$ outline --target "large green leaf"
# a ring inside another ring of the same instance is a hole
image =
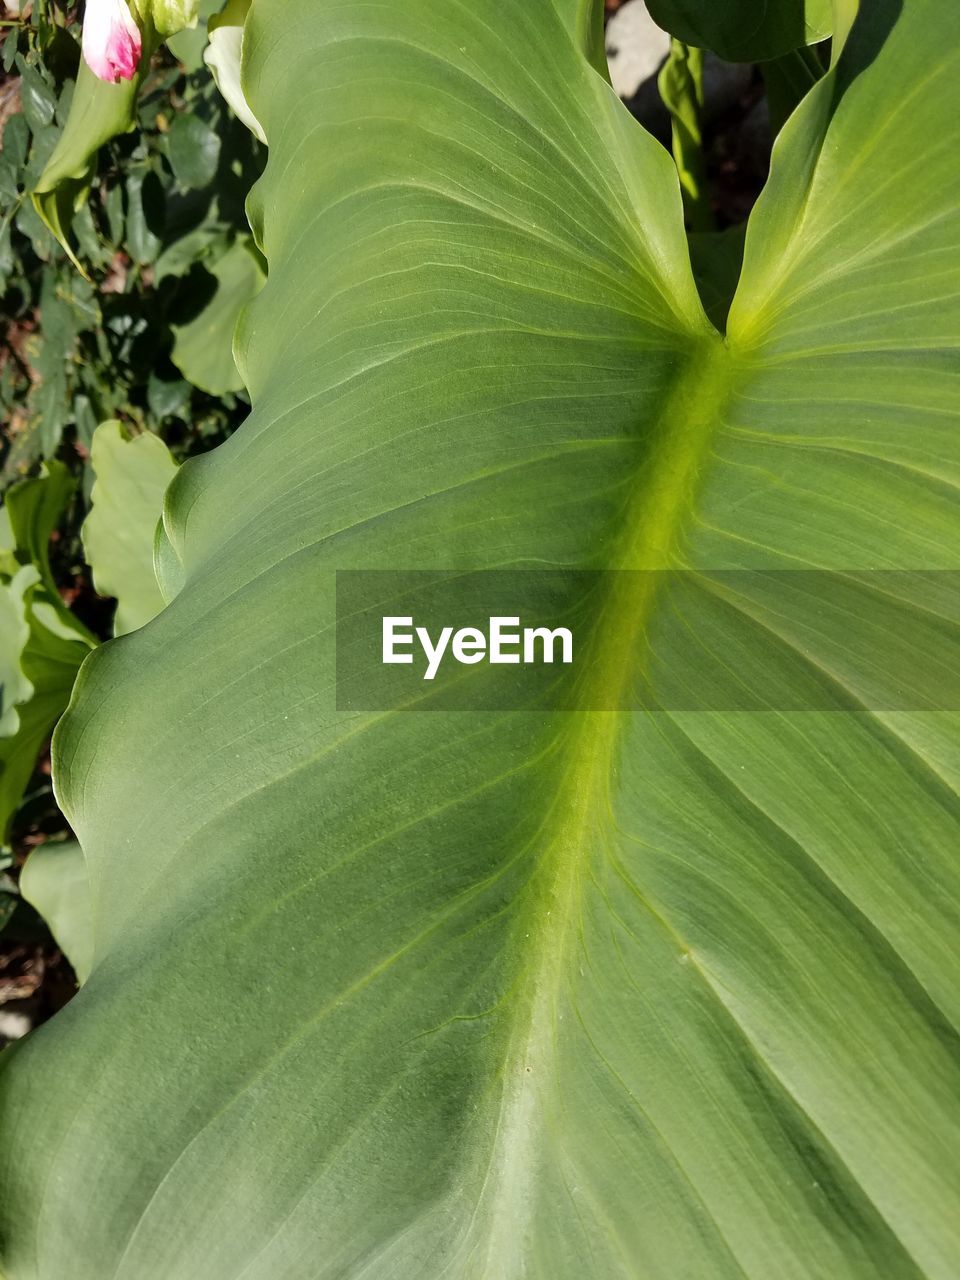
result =
[[[174,600],[150,625],[94,654],[57,736],[56,782],[91,869],[95,943],[92,974],[75,1002],[3,1058],[0,1235],[7,1280],[249,1280],[648,1277],[954,1278],[960,1269],[957,908],[960,763],[954,713],[880,706],[870,680],[842,651],[855,609],[792,609],[789,590],[764,604],[770,570],[813,570],[818,583],[863,569],[862,593],[882,608],[869,571],[958,568],[957,332],[958,169],[952,140],[960,16],[929,0],[866,2],[842,56],[783,129],[752,225],[725,341],[704,318],[686,259],[678,185],[667,155],[638,129],[587,61],[583,6],[558,2],[257,0],[245,44],[245,90],[271,144],[254,211],[271,274],[242,327],[243,370],[256,407],[245,427],[215,454],[182,468],[167,495],[164,575]],[[565,568],[757,570],[748,596],[720,606],[708,574],[612,573],[576,605],[595,630],[575,711],[337,711],[335,570]],[[758,691],[763,710],[616,710],[644,672],[691,634]],[[915,573],[890,579],[908,617],[955,639],[957,607],[944,575],[936,610],[914,609]]]

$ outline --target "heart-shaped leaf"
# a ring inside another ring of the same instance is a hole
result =
[[[956,632],[959,187],[953,99],[960,57],[958,16],[929,0],[866,2],[841,56],[780,132],[768,186],[752,218],[726,335],[707,322],[689,269],[676,173],[590,64],[592,16],[574,0],[255,1],[245,35],[245,85],[271,154],[251,207],[271,272],[241,327],[240,355],[255,411],[223,449],[180,470],[167,496],[162,564],[172,602],[150,625],[93,655],[57,737],[57,786],[92,873],[94,965],[77,1000],[3,1059],[0,1236],[7,1280],[358,1280],[659,1277],[943,1278],[959,1273],[958,834],[960,767],[949,657]],[[591,637],[573,709],[431,711],[427,684],[407,709],[344,710],[338,705],[337,572],[592,573],[592,587],[554,599]],[[634,705],[631,691],[687,645],[730,682],[724,701]],[[943,674],[941,702],[913,701],[894,614],[923,637],[912,667]],[[845,645],[865,619],[879,643],[874,670]]]

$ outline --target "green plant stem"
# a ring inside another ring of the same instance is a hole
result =
[[[680,179],[685,215],[690,229],[694,231],[709,231],[716,228],[708,196],[702,142],[701,120],[703,104],[703,51],[673,39],[670,54],[658,77],[660,95],[671,116],[672,151]]]

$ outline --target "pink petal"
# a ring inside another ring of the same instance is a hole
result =
[[[82,50],[85,61],[97,77],[107,82],[114,83],[121,79],[130,80],[135,74],[142,50],[141,34],[125,0],[87,0],[82,33]]]

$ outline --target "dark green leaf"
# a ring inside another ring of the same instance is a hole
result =
[[[671,117],[672,149],[678,172],[688,224],[696,232],[708,232],[714,229],[714,221],[707,192],[706,167],[702,144],[701,118],[703,106],[703,50],[690,47],[673,38],[669,56],[658,76],[658,86],[661,98]]]
[[[13,66],[18,51],[19,37],[19,30],[15,25],[8,32],[3,42],[2,55],[2,64],[4,72],[9,72]]]
[[[73,416],[78,442],[89,450],[92,443],[93,435],[99,422],[98,416],[91,405],[89,397],[83,394],[79,394],[74,398],[73,409]]]
[[[688,44],[709,49],[728,60],[749,62],[767,60],[826,38],[832,33],[832,0],[724,0],[648,0],[648,9],[655,22],[678,39]]]
[[[123,201],[123,191],[121,186],[116,185],[109,188],[104,199],[103,206],[111,245],[116,248],[123,241],[125,220]]]
[[[152,263],[159,253],[165,220],[165,195],[155,173],[142,169],[130,173],[126,183],[127,204],[126,208],[125,245],[133,261],[141,265]]]
[[[73,230],[81,256],[89,266],[95,269],[103,268],[112,261],[113,254],[111,249],[102,242],[93,221],[90,205],[86,203],[74,217]]]
[[[7,118],[3,126],[2,141],[2,156],[5,162],[9,163],[15,170],[23,166],[27,156],[30,138],[30,131],[25,115],[18,113]]]
[[[30,240],[33,251],[40,260],[48,263],[56,247],[54,238],[48,227],[41,219],[32,203],[24,200],[17,205],[14,217],[14,226]]]
[[[822,76],[825,69],[816,50],[804,48],[792,51],[775,60],[764,62],[761,68],[765,84],[772,132],[775,136],[798,105]]]
[[[5,292],[8,277],[14,267],[15,259],[13,252],[11,235],[12,225],[12,220],[8,218],[0,222],[0,293]]]
[[[16,58],[16,64],[20,74],[20,83],[22,111],[31,131],[35,133],[52,123],[57,103],[56,94],[49,84],[43,79],[36,66],[30,65],[19,53]]]
[[[176,180],[184,188],[202,188],[212,182],[217,170],[220,153],[220,139],[198,115],[183,114],[176,117],[172,123],[168,137],[168,157]]]
[[[166,379],[151,373],[147,390],[147,400],[150,411],[158,421],[174,416],[181,416],[190,400],[191,388],[188,382],[180,378]]]

